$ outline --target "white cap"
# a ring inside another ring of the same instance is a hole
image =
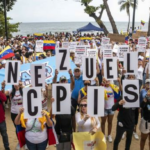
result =
[[[1,63],[2,65],[5,64],[6,64],[6,60],[3,60]]]
[[[146,79],[145,83],[150,83],[150,79]]]

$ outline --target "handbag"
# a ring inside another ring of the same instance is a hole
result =
[[[68,132],[63,132],[62,129],[61,122],[60,124],[60,130],[59,143],[61,143],[70,142],[71,140],[70,136],[72,135]]]

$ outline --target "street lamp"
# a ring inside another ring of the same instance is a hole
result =
[[[6,0],[3,0],[4,9],[4,13],[5,23],[5,32],[6,40],[8,40],[8,35],[7,22],[7,18],[6,5]]]

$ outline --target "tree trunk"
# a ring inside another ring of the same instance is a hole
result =
[[[150,36],[150,15],[149,13],[149,18],[148,31],[147,36]]]
[[[94,13],[89,16],[92,17],[93,17],[97,23],[102,29],[103,27],[104,33],[107,37],[108,32],[109,33],[106,27],[101,19],[94,14],[96,13]]]
[[[108,17],[112,27],[113,31],[113,33],[119,34],[118,31],[117,27],[111,13],[108,5],[107,0],[103,0],[106,10]]]
[[[130,9],[129,12],[129,16],[128,14],[129,20],[127,29],[127,33],[129,31],[130,23]]]

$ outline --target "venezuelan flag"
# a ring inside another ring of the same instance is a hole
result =
[[[92,40],[92,38],[90,37],[81,37],[80,40]]]
[[[8,46],[0,52],[0,59],[6,59],[10,58],[14,56],[14,52],[12,50],[10,46]]]
[[[44,46],[43,44],[43,50],[55,50],[55,45],[56,45],[55,41],[48,40],[44,40],[43,42]]]
[[[35,40],[36,39],[43,39],[43,34],[39,33],[34,33]]]
[[[141,20],[141,25],[145,26],[143,25],[145,25],[145,21]]]
[[[125,43],[128,44],[129,42],[129,37],[127,35],[125,38]]]

